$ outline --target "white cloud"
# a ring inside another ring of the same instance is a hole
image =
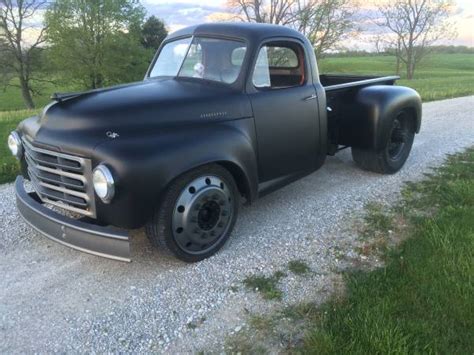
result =
[[[207,0],[205,6],[202,1],[190,0],[169,1],[157,0],[142,0],[142,4],[147,10],[149,15],[154,15],[164,20],[168,28],[172,31],[174,31],[183,27],[194,25],[206,22],[208,22],[208,17],[213,14],[225,10],[225,1],[219,0]]]

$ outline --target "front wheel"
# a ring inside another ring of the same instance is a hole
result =
[[[354,160],[359,166],[365,170],[371,171],[384,174],[391,174],[395,173],[401,169],[405,163],[410,153],[413,144],[415,132],[413,126],[413,119],[406,110],[402,110],[393,118],[392,125],[389,137],[383,149],[379,151],[367,150],[352,147],[352,155]]]
[[[237,217],[240,201],[238,189],[232,175],[225,169],[218,165],[207,165],[191,171],[176,179],[170,186],[162,198],[161,203],[150,222],[146,225],[146,233],[153,245],[173,254],[178,258],[187,262],[194,262],[202,260],[216,253],[227,241],[234,226]]]

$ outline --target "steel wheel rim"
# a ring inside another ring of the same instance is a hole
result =
[[[187,253],[197,255],[206,253],[222,240],[226,235],[231,223],[234,211],[231,191],[225,182],[220,178],[216,176],[203,176],[194,180],[185,187],[180,194],[175,205],[172,218],[172,230],[174,238],[178,246]]]
[[[387,147],[387,152],[390,159],[394,161],[399,159],[403,152],[408,138],[409,132],[409,128],[407,124],[404,113],[400,113],[394,120],[393,122],[389,140]]]

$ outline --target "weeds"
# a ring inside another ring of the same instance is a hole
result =
[[[288,263],[288,269],[293,273],[298,275],[302,275],[307,274],[310,270],[310,268],[307,263],[301,260],[293,260]]]
[[[249,289],[256,291],[260,293],[264,299],[269,300],[281,300],[283,295],[282,291],[278,288],[278,284],[281,278],[287,275],[279,270],[272,275],[268,277],[264,276],[250,276],[246,278],[243,282],[245,286]]]

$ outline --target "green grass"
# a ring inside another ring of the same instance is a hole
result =
[[[18,162],[11,154],[7,145],[7,138],[10,132],[15,129],[20,121],[37,113],[35,110],[23,110],[22,111],[0,112],[0,184],[12,181],[18,173]]]
[[[415,73],[415,78],[412,80],[405,80],[405,74],[402,68],[401,80],[397,81],[397,84],[411,87],[418,91],[422,97],[423,101],[430,101],[465,96],[474,94],[474,54],[458,54],[432,54],[422,61]],[[377,75],[394,75],[395,71],[395,57],[389,56],[370,56],[366,57],[331,57],[319,60],[320,73],[344,73]]]
[[[407,239],[395,250],[387,251],[386,267],[369,273],[354,272],[346,274],[347,286],[347,297],[329,303],[318,310],[319,317],[313,316],[303,344],[297,352],[325,354],[356,353],[426,353],[473,354],[474,341],[472,336],[474,325],[474,147],[464,153],[449,158],[447,164],[424,182],[409,185],[405,190],[403,204],[396,209],[410,221],[410,227],[405,231]],[[374,220],[382,229],[387,227],[386,220]]]
[[[249,314],[247,325],[241,332],[228,336],[225,342],[226,352],[233,353],[357,354],[403,354],[408,353],[474,354],[474,339],[471,335],[474,325],[474,147],[462,153],[449,157],[445,165],[427,176],[424,181],[406,184],[400,201],[390,208],[377,203],[368,204],[359,235],[360,242],[383,244],[384,248],[371,248],[371,258],[384,256],[385,266],[374,270],[374,264],[361,264],[354,261],[354,269],[347,269],[341,276],[345,283],[335,282],[336,292],[330,297],[330,301],[322,305],[311,300],[286,306],[276,304],[271,312]],[[285,273],[280,272],[269,277],[253,276],[246,281],[249,288],[258,292],[278,292],[278,284]],[[297,260],[288,264],[288,269],[298,269],[307,264]]]
[[[260,293],[264,299],[271,300],[281,300],[283,295],[282,291],[278,288],[278,284],[281,278],[286,276],[284,272],[278,271],[270,276],[262,276],[256,275],[248,276],[243,282],[245,286],[249,289]]]
[[[37,108],[41,108],[51,101],[50,98],[53,93],[58,92],[67,92],[81,90],[79,86],[71,84],[61,83],[45,82],[34,86],[39,93],[38,95],[33,96],[33,99]],[[23,100],[20,89],[15,86],[8,86],[5,90],[0,86],[0,111],[4,111],[21,110],[26,109]],[[16,84],[18,80],[13,80],[11,84]]]
[[[310,270],[310,268],[307,263],[302,260],[293,260],[288,263],[288,269],[293,273],[298,275],[302,275],[307,274]]]

